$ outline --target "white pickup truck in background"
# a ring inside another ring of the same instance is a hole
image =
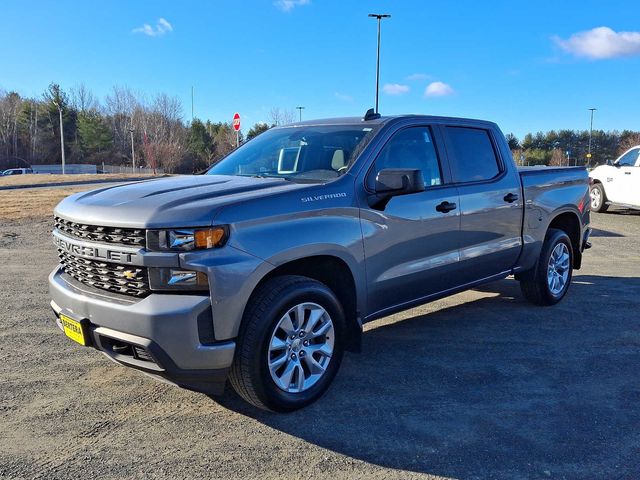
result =
[[[589,175],[592,182],[590,193],[592,210],[598,212],[605,212],[613,204],[625,207],[640,209],[640,145],[631,148],[622,155],[611,165],[602,165],[595,168]]]

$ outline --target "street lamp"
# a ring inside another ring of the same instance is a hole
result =
[[[129,130],[131,138],[131,149],[132,157],[133,173],[135,173],[136,164],[135,159],[134,140],[133,133],[134,135],[134,130],[135,129],[131,128]]]
[[[302,119],[302,110],[306,108],[303,106],[298,106],[295,108],[299,110],[299,120],[301,123]]]
[[[378,114],[379,84],[380,57],[380,42],[381,20],[384,18],[389,18],[392,16],[388,14],[369,14],[368,17],[377,18],[377,51],[376,74],[376,86],[375,109],[375,113]]]
[[[592,153],[591,154],[592,145],[592,141],[593,121],[594,111],[598,110],[595,108],[590,108],[591,115],[590,116],[590,129],[589,138],[588,153],[587,158],[589,159],[589,163],[591,161]]]
[[[64,143],[63,122],[62,109],[61,105],[58,101],[54,100],[53,103],[59,110],[60,132],[61,149],[62,165],[62,174],[65,175],[65,156]]]

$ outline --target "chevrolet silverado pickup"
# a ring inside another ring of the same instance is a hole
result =
[[[502,132],[493,122],[417,115],[382,117],[369,111],[364,118],[344,118],[304,122],[271,129],[248,142],[211,167],[205,175],[175,177],[108,187],[69,196],[56,207],[53,237],[61,261],[49,277],[51,304],[59,328],[74,342],[99,350],[115,362],[186,388],[210,394],[221,394],[227,380],[244,399],[260,408],[283,412],[300,408],[320,398],[334,379],[345,351],[359,351],[363,323],[514,274],[525,298],[538,305],[554,305],[568,293],[573,270],[580,268],[584,249],[588,248],[590,203],[588,175],[584,168],[516,168]]]

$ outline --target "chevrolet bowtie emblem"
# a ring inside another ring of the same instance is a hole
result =
[[[125,271],[124,270],[123,275],[125,278],[130,280],[135,278],[136,277],[136,273],[133,271]]]

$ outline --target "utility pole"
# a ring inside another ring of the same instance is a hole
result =
[[[35,155],[37,147],[37,143],[38,121],[38,106],[36,102],[33,102],[35,112],[34,129],[33,139],[32,156],[31,160],[32,162],[35,157]]]
[[[303,106],[298,106],[295,108],[299,110],[299,120],[301,123],[302,119],[302,110],[306,108]]]
[[[57,101],[53,101],[54,105],[58,108],[59,112],[60,130],[61,151],[62,163],[62,174],[65,175],[65,158],[64,141],[63,124],[63,120],[61,104]]]
[[[128,131],[130,131],[131,141],[132,164],[133,166],[133,173],[135,173],[136,166],[135,157],[134,143],[134,139],[133,135],[134,133],[134,129],[132,128]]]
[[[384,18],[389,18],[392,16],[388,14],[370,14],[367,16],[377,19],[377,51],[376,74],[376,85],[375,108],[375,113],[378,114],[379,94],[379,82],[380,60],[380,51],[381,29],[381,20]]]
[[[592,141],[593,121],[594,111],[598,110],[595,108],[589,108],[591,114],[590,117],[590,129],[589,138],[588,153],[587,157],[589,162],[591,161],[592,155]]]
[[[194,116],[194,88],[192,85],[191,90],[191,116],[192,122],[193,124]]]

